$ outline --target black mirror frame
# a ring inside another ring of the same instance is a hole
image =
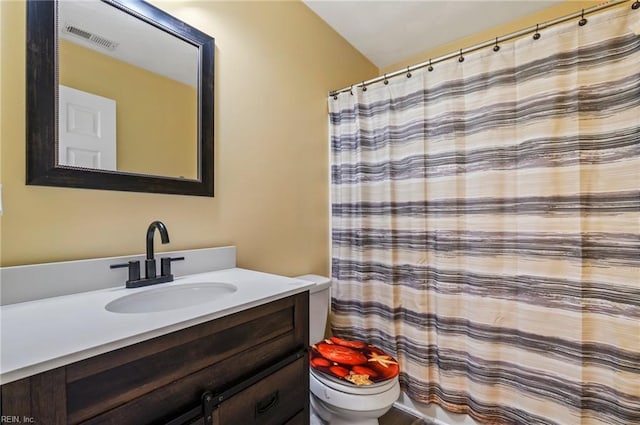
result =
[[[56,17],[57,1],[27,0],[26,50],[26,185],[49,186],[206,196],[214,197],[214,122],[214,39],[148,3],[132,0],[100,0],[176,36],[197,47],[199,52],[198,124],[199,180],[192,180],[58,166],[56,144],[58,127],[57,116],[57,30]]]

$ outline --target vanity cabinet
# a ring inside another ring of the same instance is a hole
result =
[[[1,389],[2,415],[19,417],[22,421],[40,424],[137,424],[185,424],[189,423],[223,425],[230,424],[296,425],[309,424],[308,371],[308,291],[298,294],[74,363],[3,385]]]

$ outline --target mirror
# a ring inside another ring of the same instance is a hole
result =
[[[57,29],[58,45],[58,165],[108,170],[196,180],[198,176],[197,157],[197,100],[198,50],[195,46],[118,9],[100,1],[62,1],[58,3]]]
[[[29,0],[27,4],[27,184],[209,196],[213,196],[213,71],[214,39],[149,4],[140,1],[86,0],[63,0],[56,2]]]

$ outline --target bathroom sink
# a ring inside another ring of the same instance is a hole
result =
[[[237,291],[237,287],[233,284],[214,282],[199,282],[193,283],[159,287],[124,296],[116,299],[108,303],[104,308],[108,311],[116,313],[150,313],[185,308],[212,301],[233,293]]]

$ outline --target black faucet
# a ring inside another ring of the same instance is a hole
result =
[[[154,254],[154,236],[156,228],[160,234],[162,244],[169,244],[169,236],[165,225],[160,221],[152,221],[147,230],[146,241],[145,279],[140,277],[140,261],[130,261],[127,263],[110,265],[110,268],[128,267],[129,275],[126,285],[127,288],[134,288],[173,281],[173,276],[171,272],[171,261],[184,260],[184,257],[175,257],[177,258],[165,257],[161,258],[161,274],[157,277],[156,266],[156,262]]]
[[[150,279],[156,277],[156,261],[154,255],[154,234],[156,229],[160,232],[161,240],[163,245],[169,243],[169,236],[165,225],[160,221],[154,221],[148,226],[146,237],[146,249],[145,272],[145,278]]]

